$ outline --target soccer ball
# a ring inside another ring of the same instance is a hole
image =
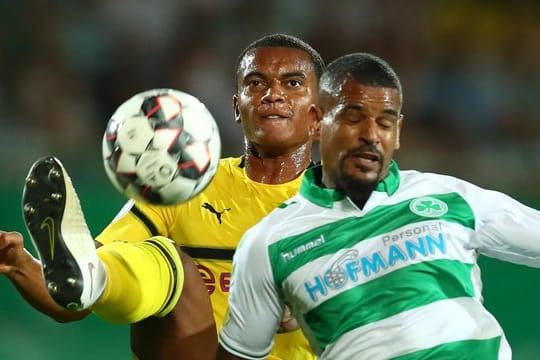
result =
[[[216,172],[221,153],[221,141],[218,128],[214,118],[204,104],[195,97],[184,92],[171,89],[152,89],[134,95],[119,106],[109,120],[102,140],[102,154],[106,172],[113,185],[128,198],[156,205],[172,205],[184,202],[200,193],[212,180]]]

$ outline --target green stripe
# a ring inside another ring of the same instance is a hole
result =
[[[395,360],[417,360],[440,359],[462,359],[497,360],[500,346],[500,337],[495,337],[495,338],[483,340],[467,340],[449,343],[397,357],[393,358]]]
[[[466,264],[452,260],[436,260],[411,265],[350,289],[329,299],[305,314],[305,319],[320,345],[324,348],[345,333],[358,327],[384,319],[407,310],[413,309],[440,300],[462,297],[472,297],[474,293],[473,285],[471,279],[472,264]]]
[[[332,254],[340,249],[349,248],[362,240],[372,238],[390,232],[406,225],[429,220],[441,220],[456,223],[469,228],[474,228],[474,215],[468,203],[457,193],[447,193],[449,194],[426,195],[440,200],[446,203],[449,209],[447,213],[437,218],[428,218],[415,214],[409,210],[409,204],[414,198],[392,205],[376,207],[363,217],[351,217],[318,227],[302,234],[283,239],[269,246],[269,255],[274,274],[274,278],[278,286],[294,271],[305,264],[322,256]],[[298,254],[285,262],[282,255],[292,251],[305,244],[315,240],[322,235],[325,239],[325,244]]]

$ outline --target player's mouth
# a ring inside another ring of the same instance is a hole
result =
[[[261,119],[266,120],[279,120],[288,119],[292,116],[288,113],[280,112],[281,113],[271,112],[260,112],[259,115]]]
[[[382,155],[375,151],[367,151],[357,150],[350,153],[349,157],[353,159],[356,165],[362,168],[371,169],[375,166],[379,166],[382,160]]]
[[[263,119],[271,119],[269,120],[278,119],[283,119],[288,118],[288,117],[280,115],[276,115],[274,114],[272,115],[262,116]]]
[[[292,117],[292,112],[288,109],[282,108],[278,108],[274,106],[270,105],[261,105],[258,110],[258,114],[262,119],[275,120],[283,119],[287,119]]]
[[[371,161],[373,162],[377,161],[377,163],[380,159],[379,155],[375,153],[369,152],[360,152],[353,155],[355,156],[355,157],[363,159],[367,161]]]

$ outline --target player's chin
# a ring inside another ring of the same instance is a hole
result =
[[[358,188],[357,191],[369,189],[371,191],[376,187],[378,180],[377,174],[369,173],[358,173],[354,175],[349,177],[348,178],[348,183],[356,188]]]
[[[378,172],[374,171],[366,171],[356,168],[352,169],[344,169],[337,182],[338,188],[346,193],[350,196],[357,197],[363,197],[367,195],[376,188],[379,176]]]
[[[379,177],[381,167],[379,162],[364,163],[360,164],[358,162],[352,161],[348,162],[346,161],[342,169],[342,172],[345,178],[360,184],[369,184],[376,183]]]

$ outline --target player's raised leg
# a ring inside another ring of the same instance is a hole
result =
[[[101,246],[98,250],[86,223],[80,202],[67,171],[58,159],[51,157],[46,157],[37,161],[29,171],[23,193],[23,209],[25,222],[41,261],[43,273],[48,291],[57,303],[70,310],[80,310],[89,309],[106,320],[119,323],[133,323],[150,316],[164,316],[174,308],[183,289],[184,271],[178,252],[171,240],[158,236],[136,243],[117,241]]]
[[[32,241],[37,251],[42,264],[42,269],[48,291],[57,303],[70,310],[82,310],[92,305],[101,294],[105,285],[105,270],[97,255],[94,241],[85,221],[78,197],[74,189],[70,178],[60,161],[56,158],[49,156],[40,159],[34,163],[28,174],[23,192],[23,216]]]

